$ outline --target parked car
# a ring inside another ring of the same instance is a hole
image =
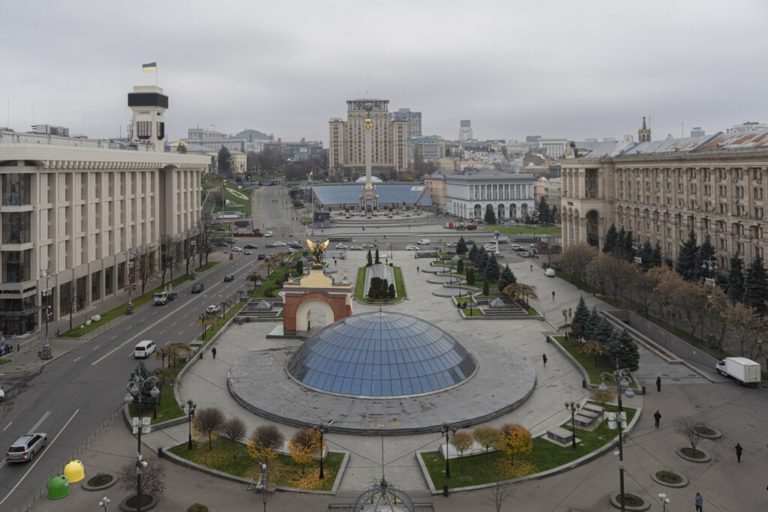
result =
[[[5,392],[2,386],[0,384],[0,401],[4,400],[5,396]]]
[[[496,250],[496,244],[494,243],[488,243],[483,246],[486,252],[495,252]]]
[[[217,304],[211,304],[207,306],[206,311],[209,314],[216,314],[220,313],[222,308],[221,305]]]
[[[245,249],[257,249],[258,247],[257,245],[248,243],[250,244],[246,244],[242,247]]]
[[[243,252],[243,248],[242,248],[238,246],[233,246],[231,250],[235,252]]]
[[[406,250],[409,251],[416,251],[420,250],[418,246],[416,245],[410,244],[406,246]]]
[[[550,267],[545,270],[545,276],[550,277],[555,277],[556,275],[556,270]]]
[[[416,242],[418,246],[419,245],[430,245],[430,239],[421,239]]]
[[[234,280],[234,275],[232,274],[228,274],[224,276],[224,282],[230,282]]]
[[[252,255],[252,252],[250,250],[246,250],[242,253],[245,255]]]
[[[47,442],[47,433],[31,433],[20,437],[10,446],[4,459],[8,462],[21,462],[32,461],[35,455],[41,451]]]
[[[523,247],[520,245],[516,243],[514,243],[510,245],[510,248],[514,251],[523,250]]]
[[[273,232],[271,231],[266,231],[263,236],[268,238],[273,236]]]
[[[348,245],[341,243],[337,244],[335,247],[335,249],[341,250],[350,248],[348,246]]]
[[[355,250],[360,251],[362,250],[362,246],[360,245],[352,245],[350,248],[350,250]]]
[[[196,293],[200,293],[204,291],[204,283],[200,281],[197,281],[193,286],[191,290],[191,293],[196,294]]]
[[[274,247],[284,247],[288,245],[284,242],[280,241],[275,241],[273,244]]]
[[[362,246],[363,249],[374,249],[378,246],[374,243],[363,243]]]

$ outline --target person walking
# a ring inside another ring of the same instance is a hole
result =
[[[661,392],[661,377],[659,376],[657,376],[656,382],[657,392]]]
[[[736,447],[735,445],[735,450],[737,458],[737,462],[740,464],[743,451],[743,449],[739,443],[737,443]]]
[[[211,349],[211,353],[214,360],[216,359],[217,350],[216,347],[214,347]]]
[[[530,268],[530,272],[533,272],[533,266],[531,263]]]
[[[556,292],[553,289],[552,294],[552,300],[555,301]]]
[[[653,414],[655,426],[657,430],[660,428],[660,421],[662,416],[661,415],[659,410],[658,410]]]
[[[421,272],[420,271],[420,270],[419,266],[416,267],[417,273]]]
[[[546,366],[548,359],[546,354],[543,354],[542,357],[543,362],[543,366],[546,367]]]
[[[695,498],[695,511],[698,512],[703,512],[703,498],[699,492],[697,492]]]

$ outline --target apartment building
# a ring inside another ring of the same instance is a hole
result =
[[[567,159],[562,161],[562,190],[561,211],[564,246],[585,242],[598,247],[603,243],[606,231],[611,224],[633,231],[634,239],[641,243],[648,239],[652,244],[660,243],[665,259],[675,261],[681,244],[692,230],[700,244],[707,235],[715,247],[720,270],[727,270],[731,256],[739,255],[747,262],[758,255],[765,256],[767,222],[765,215],[768,192],[768,130],[754,130],[657,141],[630,143],[624,142],[598,145],[582,156],[578,147],[571,147]]]
[[[157,268],[162,252],[166,257],[180,254],[182,246],[188,238],[195,236],[199,221],[201,190],[200,179],[211,160],[205,157],[163,152],[164,126],[163,116],[168,100],[159,87],[137,87],[129,96],[129,105],[134,112],[131,151],[106,141],[1,131],[0,137],[0,330],[4,335],[29,333],[40,328],[46,308],[50,310],[49,320],[56,320],[73,312],[95,310],[94,306],[106,298],[125,293],[126,286],[139,280],[135,274],[137,258]]]

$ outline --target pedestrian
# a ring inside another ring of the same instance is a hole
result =
[[[531,263],[530,267],[530,271],[533,272],[533,266]]]
[[[542,357],[543,362],[543,366],[546,367],[546,366],[548,359],[546,354],[543,354]]]
[[[661,377],[659,376],[657,376],[656,382],[657,392],[661,392]]]
[[[334,266],[337,266],[337,261],[335,257],[334,260]]]
[[[555,297],[556,293],[553,289],[552,294],[552,300],[555,301]]]
[[[419,266],[416,267],[417,273],[421,272],[420,271]]]
[[[700,493],[697,492],[695,498],[695,511],[698,512],[703,512],[703,498]]]
[[[213,347],[211,350],[212,356],[215,361],[216,358],[217,351],[216,347]]]
[[[659,410],[658,410],[653,414],[655,426],[657,430],[660,428],[660,421],[662,416],[661,415]]]
[[[743,451],[743,449],[739,443],[737,443],[736,447],[735,445],[735,450],[737,458],[737,462],[740,464]]]

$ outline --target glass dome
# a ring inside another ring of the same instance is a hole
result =
[[[409,315],[380,312],[352,316],[329,326],[307,340],[288,361],[287,372],[297,381],[313,389],[335,394],[373,398],[397,397],[429,393],[455,386],[470,377],[476,370],[475,360],[454,338],[434,325]]]

